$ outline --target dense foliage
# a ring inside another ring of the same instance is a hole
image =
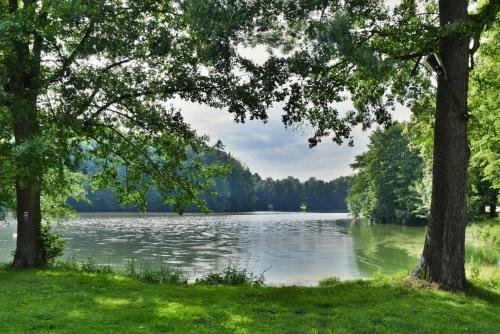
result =
[[[238,212],[275,210],[280,211],[298,211],[302,210],[313,211],[345,211],[347,207],[345,201],[350,183],[350,177],[340,177],[331,181],[324,181],[311,178],[303,182],[293,177],[277,180],[270,178],[262,179],[257,173],[253,174],[244,164],[230,154],[221,149],[216,149],[202,154],[201,161],[206,164],[216,164],[227,167],[229,171],[224,177],[217,178],[211,187],[202,195],[209,209],[214,212]],[[137,211],[138,207],[130,204],[123,206],[110,189],[92,191],[88,188],[89,192],[87,200],[70,199],[69,204],[78,211]],[[165,203],[159,193],[155,190],[151,190],[146,194],[147,198],[146,210],[150,212],[168,212],[173,211],[172,206]],[[96,168],[88,162],[86,171],[90,172]],[[200,211],[196,206],[187,207],[187,211]],[[123,174],[123,166],[120,170]]]
[[[414,193],[413,186],[423,178],[423,161],[417,154],[409,149],[409,141],[403,134],[404,124],[395,124],[387,128],[374,131],[370,138],[370,142],[368,146],[368,151],[356,157],[355,162],[350,166],[359,173],[354,177],[353,185],[349,192],[347,200],[350,211],[356,216],[360,216],[376,223],[414,224],[426,222],[417,213],[418,204]]]

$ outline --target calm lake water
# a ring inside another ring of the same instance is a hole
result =
[[[198,277],[208,272],[220,271],[229,263],[236,263],[255,272],[265,271],[266,282],[273,284],[313,284],[323,277],[334,276],[344,279],[368,277],[377,272],[390,274],[414,267],[418,260],[425,236],[425,228],[384,225],[370,225],[351,222],[347,213],[299,213],[262,212],[222,215],[191,215],[179,216],[163,214],[85,214],[66,223],[62,229],[66,240],[66,257],[95,257],[98,263],[124,266],[131,258],[140,263],[149,260],[157,263],[161,261],[180,267],[192,277]],[[0,223],[0,263],[11,261],[11,252],[15,246],[15,222]],[[500,258],[500,250],[467,245],[467,256],[481,261],[496,264]]]

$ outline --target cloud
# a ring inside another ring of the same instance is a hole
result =
[[[278,109],[270,110],[268,123],[255,120],[242,124],[234,122],[233,117],[226,110],[218,110],[188,102],[180,101],[174,101],[174,105],[181,109],[186,121],[192,125],[199,133],[209,135],[213,144],[219,139],[226,145],[226,149],[250,168],[252,172],[258,173],[263,177],[283,178],[289,176],[305,180],[311,177],[328,180],[338,177],[353,174],[349,166],[353,161],[355,156],[365,151],[371,130],[364,132],[359,128],[353,129],[354,141],[354,147],[350,147],[346,144],[338,145],[326,139],[315,148],[309,149],[307,140],[310,134],[310,129],[303,127],[286,130],[281,121],[281,114]],[[404,107],[398,107],[394,115],[396,120],[408,120],[409,112]],[[342,106],[347,109],[347,104]]]

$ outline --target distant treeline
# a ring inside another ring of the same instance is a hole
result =
[[[415,128],[422,124],[413,119],[412,122],[402,124],[396,123],[389,127],[376,130],[371,135],[367,151],[356,157],[354,163],[350,165],[357,173],[352,179],[352,186],[348,192],[347,201],[351,214],[356,217],[361,217],[373,223],[396,224],[407,224],[414,225],[427,223],[431,205],[432,183],[432,136],[425,133],[419,134]],[[485,178],[485,168],[478,163],[469,165],[468,180],[467,214],[470,221],[485,214],[485,205],[490,208],[490,216],[495,217],[495,210],[498,200],[498,191],[489,180]]]
[[[217,180],[212,190],[213,194],[205,194],[204,196],[210,210],[214,212],[240,212],[273,210],[278,211],[347,211],[346,197],[348,188],[350,187],[351,177],[341,177],[328,182],[311,178],[304,182],[292,177],[288,177],[281,180],[275,180],[271,178],[262,179],[259,174],[253,173],[237,159],[221,149],[217,149],[209,153],[206,153],[203,158],[204,162],[208,164],[219,162],[227,164],[231,167],[231,172],[223,178]],[[70,199],[69,204],[79,212],[128,212],[137,211],[137,207],[130,205],[123,207],[119,201],[115,198],[111,190],[99,190],[94,192],[89,192],[89,202],[80,202]],[[160,195],[157,191],[151,190],[148,194],[147,212],[169,212],[173,211],[171,206],[164,204]],[[188,211],[193,212],[200,211],[195,207],[191,207]]]

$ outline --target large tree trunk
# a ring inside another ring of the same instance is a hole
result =
[[[469,60],[468,39],[457,36],[449,36],[442,39],[440,47],[440,54],[446,74],[438,77],[437,99],[435,121],[432,200],[430,218],[422,257],[420,263],[415,270],[414,276],[439,284],[442,288],[452,290],[461,290],[465,288],[466,282],[464,264],[464,250],[466,219],[466,182],[469,151],[467,136],[467,101]],[[468,20],[467,2],[463,0],[439,0],[440,24],[443,29],[449,23]]]
[[[39,154],[35,146],[32,149],[20,156],[18,169],[19,173],[16,182],[16,208],[18,225],[17,232],[17,244],[13,263],[13,267],[22,268],[31,268],[41,266],[45,264],[40,239],[41,233],[41,182],[42,174],[40,168]],[[36,140],[40,133],[37,111],[36,102],[32,97],[28,96],[18,95],[13,105],[15,112],[13,116],[13,126],[16,145],[22,145],[28,143],[28,145],[34,145],[31,141]]]
[[[44,264],[44,260],[40,243],[41,221],[41,208],[40,204],[41,194],[41,180],[42,174],[40,168],[39,154],[36,147],[33,148],[19,157],[18,175],[16,181],[16,208],[18,225],[17,232],[17,240],[16,251],[14,256],[13,267],[24,268],[38,267]],[[28,143],[33,146],[33,141],[39,136],[40,132],[38,121],[36,102],[32,97],[24,95],[19,92],[19,95],[15,96],[15,100],[12,105],[14,111],[13,120],[13,126],[16,145],[22,145]]]
[[[38,267],[45,264],[45,259],[43,259],[40,242],[41,215],[40,204],[40,195],[39,182],[35,181],[29,181],[25,186],[16,185],[17,211],[17,215],[18,225],[17,230],[18,234],[15,254],[12,266],[18,268],[29,268]]]
[[[8,79],[4,90],[9,93],[9,106],[12,116],[12,127],[16,146],[21,146],[27,144],[28,148],[24,147],[25,152],[19,156],[17,168],[17,177],[13,181],[16,185],[16,209],[18,222],[16,251],[14,256],[13,267],[24,268],[32,268],[44,265],[45,261],[41,247],[41,209],[40,205],[42,172],[42,166],[38,149],[34,143],[40,135],[40,128],[38,118],[37,100],[38,96],[42,45],[43,40],[41,36],[28,29],[24,35],[13,42],[13,47],[7,59]],[[19,10],[25,10],[29,7],[35,5],[35,0],[24,1],[24,7],[20,9],[18,0],[9,0],[9,12],[14,13]]]

